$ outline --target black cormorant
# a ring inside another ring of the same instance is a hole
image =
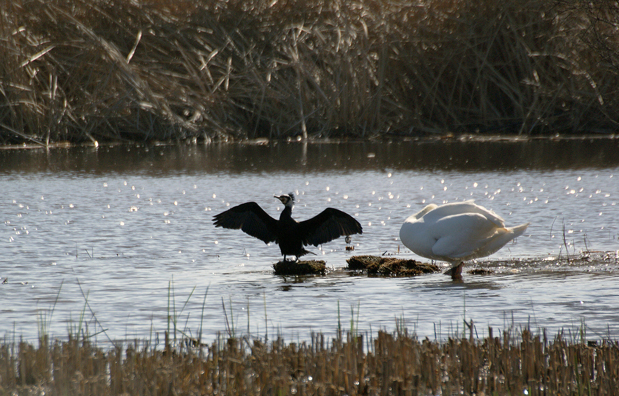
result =
[[[328,208],[313,218],[300,222],[293,219],[291,214],[295,199],[293,192],[274,197],[279,199],[285,206],[278,221],[267,214],[256,202],[248,202],[234,207],[215,216],[213,220],[215,226],[232,229],[240,229],[246,233],[261,240],[266,243],[273,242],[278,243],[285,262],[287,255],[295,255],[297,260],[301,256],[311,252],[304,249],[304,245],[312,245],[316,246],[333,240],[341,236],[355,234],[362,234],[362,227],[360,223],[349,215],[337,209]]]

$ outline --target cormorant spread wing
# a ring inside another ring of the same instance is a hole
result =
[[[332,208],[326,208],[323,212],[312,218],[299,223],[299,234],[301,237],[304,245],[312,245],[316,246],[330,241],[342,236],[356,234],[362,234],[362,227],[360,223],[351,216],[340,210]]]
[[[267,243],[276,241],[276,236],[275,231],[277,227],[277,221],[268,214],[255,202],[248,202],[232,208],[215,216],[214,217],[214,223],[216,227],[221,227],[231,229],[240,229],[246,233]]]

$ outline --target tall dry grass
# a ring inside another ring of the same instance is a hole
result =
[[[392,0],[326,1],[190,0],[19,0],[0,3],[0,143],[114,140],[146,141],[158,140],[314,137],[366,137],[455,133],[517,133],[521,134],[615,132],[619,116],[616,89],[619,84],[617,28],[619,8],[615,3],[553,0],[510,0],[506,1],[422,0],[415,3]]]
[[[451,339],[446,342],[421,341],[403,332],[392,334],[380,332],[376,338],[364,341],[363,337],[350,335],[328,341],[323,335],[315,334],[309,342],[286,343],[281,339],[266,343],[256,340],[228,338],[220,340],[200,349],[167,347],[161,350],[137,343],[105,349],[100,348],[87,341],[74,340],[49,342],[44,337],[37,348],[25,342],[0,344],[0,394],[27,395],[34,394],[57,395],[205,395],[215,394],[238,395],[424,395],[428,394],[503,395],[615,395],[619,385],[619,348],[615,342],[591,346],[575,340],[568,341],[560,333],[552,341],[524,330],[516,339],[507,332],[498,337],[490,336],[484,339]]]

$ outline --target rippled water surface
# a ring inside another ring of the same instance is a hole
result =
[[[167,315],[176,313],[178,328],[194,335],[202,327],[206,339],[233,326],[236,333],[263,337],[280,332],[287,340],[306,339],[310,331],[334,332],[340,324],[349,329],[351,317],[362,331],[393,330],[398,320],[421,336],[443,338],[462,328],[462,318],[473,319],[479,336],[487,334],[488,325],[500,330],[515,326],[576,331],[584,325],[590,338],[619,337],[619,265],[617,260],[619,220],[619,146],[616,140],[563,140],[519,142],[444,142],[242,145],[115,147],[0,151],[0,279],[0,334],[35,340],[41,327],[61,338],[80,326],[101,339],[155,338],[172,325]],[[471,199],[503,216],[509,226],[531,222],[526,234],[488,258],[467,265],[493,269],[495,274],[484,276],[465,274],[461,283],[439,274],[408,278],[374,278],[344,271],[349,253],[342,238],[311,250],[333,270],[329,275],[313,277],[285,277],[273,275],[272,264],[280,259],[279,249],[237,231],[213,228],[212,216],[232,206],[254,200],[273,216],[278,216],[282,206],[272,195],[292,191],[299,195],[293,216],[303,221],[330,205],[354,215],[364,226],[364,235],[353,235],[354,253],[421,259],[399,244],[398,233],[403,220],[429,203],[444,203]]]

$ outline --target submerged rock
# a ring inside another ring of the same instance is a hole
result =
[[[440,270],[437,265],[424,263],[410,259],[401,259],[390,257],[367,256],[354,256],[347,260],[349,270],[366,270],[369,275],[396,276],[415,276],[430,273],[440,272]]]
[[[319,274],[323,275],[326,271],[326,262],[322,260],[296,261],[290,261],[281,261],[273,265],[274,270],[276,275],[298,275]]]

